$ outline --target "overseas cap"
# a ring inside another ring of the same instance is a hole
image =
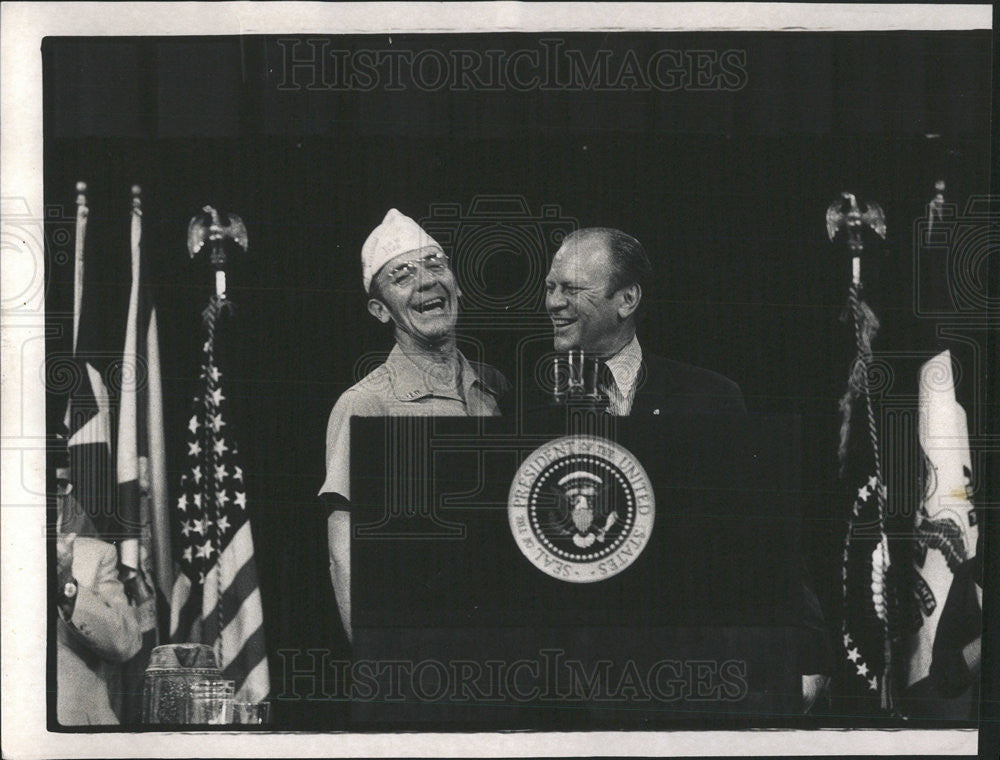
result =
[[[366,292],[370,291],[371,280],[386,263],[399,254],[430,247],[441,249],[440,245],[412,219],[393,208],[389,210],[381,224],[372,231],[363,245],[362,255],[363,284]]]

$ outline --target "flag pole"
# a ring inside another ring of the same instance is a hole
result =
[[[78,180],[75,184],[77,210],[75,218],[74,258],[73,311],[71,353],[72,361],[76,362],[84,276],[84,245],[87,219],[89,212],[86,196],[87,184]],[[71,482],[72,476],[69,455],[69,440],[71,433],[73,402],[73,395],[71,391],[67,398],[63,419],[63,430],[56,435],[59,447],[58,462],[56,469],[56,480]],[[57,510],[57,521],[61,517],[60,510]]]
[[[77,209],[75,223],[74,252],[73,322],[71,354],[75,361],[78,349],[79,329],[84,279],[84,255],[87,220],[89,213],[86,196],[87,184],[81,180],[75,183]],[[64,425],[67,431],[67,443],[70,431],[72,408],[72,393],[67,401],[64,417]]]
[[[853,401],[862,396],[865,402],[865,414],[873,459],[874,473],[868,484],[873,487],[878,511],[879,543],[872,555],[871,602],[881,626],[884,669],[880,691],[881,709],[889,711],[893,710],[891,636],[888,622],[889,606],[886,598],[889,591],[887,581],[890,559],[886,526],[886,490],[882,470],[877,428],[868,377],[872,359],[871,344],[879,327],[878,319],[863,299],[862,262],[865,245],[862,233],[867,227],[883,240],[886,235],[884,213],[878,204],[869,201],[863,213],[853,193],[843,192],[840,198],[828,207],[826,216],[828,236],[832,243],[839,237],[844,240],[851,257],[851,283],[849,289],[848,304],[854,325],[856,353],[848,383],[848,389],[841,401],[842,419],[839,456],[842,476],[846,465]],[[852,539],[864,500],[855,501],[844,542],[842,589],[845,605],[848,600],[848,565]],[[852,642],[845,614],[843,635],[845,648]],[[857,655],[857,647],[850,653]]]
[[[174,641],[197,641],[214,647],[225,678],[235,681],[237,697],[245,701],[259,701],[267,697],[269,682],[250,516],[247,510],[247,492],[236,435],[231,424],[232,402],[223,389],[228,368],[220,364],[217,349],[226,329],[218,319],[222,312],[233,309],[226,291],[225,274],[230,252],[247,250],[247,234],[241,219],[234,214],[223,214],[206,205],[188,226],[188,250],[193,259],[205,246],[215,277],[216,288],[202,314],[205,334],[199,388],[194,398],[185,435],[188,450],[175,515],[179,541],[179,568],[172,591],[171,636]]]
[[[145,368],[140,357],[140,337],[139,292],[140,288],[142,229],[141,189],[133,184],[130,217],[130,242],[131,282],[123,357],[123,377],[119,415],[117,462],[119,490],[122,495],[120,504],[129,533],[119,543],[120,560],[128,581],[139,573],[139,534],[142,526],[140,500],[142,478],[137,443],[140,432],[139,412],[141,384],[139,377]]]
[[[202,214],[194,217],[189,221],[188,248],[192,259],[201,251],[207,241],[209,260],[215,275],[215,291],[202,315],[207,334],[205,346],[205,371],[208,388],[202,399],[206,419],[211,418],[217,405],[212,392],[219,390],[212,385],[218,378],[215,351],[215,334],[218,315],[226,308],[231,310],[233,305],[227,298],[226,267],[229,261],[225,243],[227,239],[235,242],[244,253],[248,248],[248,238],[242,219],[234,214],[226,214],[226,221],[223,225],[222,216],[211,204],[202,207]],[[214,643],[219,663],[225,663],[225,612],[222,605],[224,587],[223,573],[215,572],[217,601],[216,610],[218,635]],[[210,478],[206,477],[203,486],[203,500],[206,510],[213,510],[207,517],[216,525],[222,515]],[[209,460],[209,471],[220,463],[214,449],[213,430],[206,425],[203,430],[203,446]],[[213,549],[217,557],[222,557],[221,536],[217,530],[213,535]]]
[[[80,305],[83,301],[83,252],[87,231],[87,215],[91,212],[87,205],[87,182],[80,181],[75,184],[76,194],[76,218],[73,241],[73,341],[69,354],[76,362],[76,350],[80,335]],[[73,408],[73,396],[71,392],[66,400],[66,410],[63,414],[63,431],[58,434],[60,458],[65,454],[65,463],[56,468],[56,479],[70,481],[71,471],[69,460],[69,439],[71,431]]]
[[[85,182],[78,181],[75,188],[77,193],[76,202],[77,208],[76,221],[74,281],[74,299],[73,342],[72,349],[75,356],[77,350],[80,316],[84,278],[84,244],[89,210],[86,197],[87,186]]]

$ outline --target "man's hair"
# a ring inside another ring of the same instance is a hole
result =
[[[614,228],[590,227],[573,231],[564,239],[563,244],[579,239],[594,237],[601,239],[607,248],[609,265],[607,297],[621,289],[637,283],[643,296],[648,296],[652,270],[650,261],[641,243],[634,237]]]
[[[381,287],[377,281],[377,272],[375,277],[373,276],[370,282],[368,295],[369,299],[375,299],[384,303],[385,299],[383,295]]]

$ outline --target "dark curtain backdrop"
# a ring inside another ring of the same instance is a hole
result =
[[[649,349],[722,372],[741,384],[752,412],[796,412],[804,417],[806,475],[813,491],[804,504],[809,565],[832,626],[838,615],[840,541],[848,504],[835,503],[836,400],[844,389],[853,342],[852,330],[838,320],[845,301],[850,264],[832,253],[825,236],[825,208],[844,189],[883,204],[890,239],[866,264],[869,296],[885,326],[878,344],[913,353],[933,333],[937,320],[916,315],[914,281],[947,292],[948,263],[914,257],[913,226],[925,213],[935,179],[948,179],[948,200],[960,205],[988,188],[989,33],[637,35],[633,34],[373,36],[311,38],[333,50],[540,50],[540,40],[559,38],[566,49],[648,57],[658,50],[744,50],[746,79],[738,91],[455,91],[306,89],[316,70],[299,67],[289,89],[287,48],[273,38],[47,39],[45,45],[45,183],[49,222],[48,351],[69,350],[73,246],[57,231],[72,230],[74,182],[88,181],[96,264],[89,271],[123,321],[127,303],[129,187],[141,183],[146,211],[146,251],[161,317],[171,488],[178,486],[184,420],[197,372],[200,312],[212,287],[209,271],[189,261],[185,243],[187,221],[206,203],[241,214],[248,226],[251,251],[229,276],[239,338],[233,346],[233,387],[246,465],[275,691],[287,691],[279,650],[344,652],[327,573],[324,514],[315,496],[323,477],[325,420],[338,395],[391,347],[391,335],[366,312],[358,258],[364,238],[392,205],[416,218],[434,218],[458,240],[471,240],[490,223],[481,200],[519,204],[494,241],[450,250],[466,284],[468,308],[460,328],[464,343],[513,378],[521,377],[520,343],[545,344],[541,282],[525,285],[557,247],[553,231],[567,225],[619,226],[646,243],[657,275],[641,337]],[[334,725],[329,703],[278,704],[278,721],[287,726]],[[941,341],[970,369],[977,354],[974,340]],[[50,391],[47,408],[51,431],[62,417],[66,397]],[[975,379],[970,371],[960,377],[960,400],[972,407]],[[916,379],[899,374],[892,392],[912,398]],[[492,313],[474,307],[498,303],[512,306]],[[307,37],[295,52],[307,56]]]

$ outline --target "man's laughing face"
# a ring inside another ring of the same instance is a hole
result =
[[[457,319],[459,290],[447,257],[435,246],[399,254],[384,265],[373,280],[375,286],[369,306],[371,313],[383,322],[393,321],[398,341],[405,341],[409,338],[424,346],[438,346],[453,337]]]
[[[603,356],[609,355],[622,346],[623,323],[619,310],[622,304],[621,291],[608,293],[611,285],[608,253],[602,240],[596,235],[568,240],[556,253],[546,280],[546,308],[552,322],[554,331],[554,347],[558,352],[577,348]]]

